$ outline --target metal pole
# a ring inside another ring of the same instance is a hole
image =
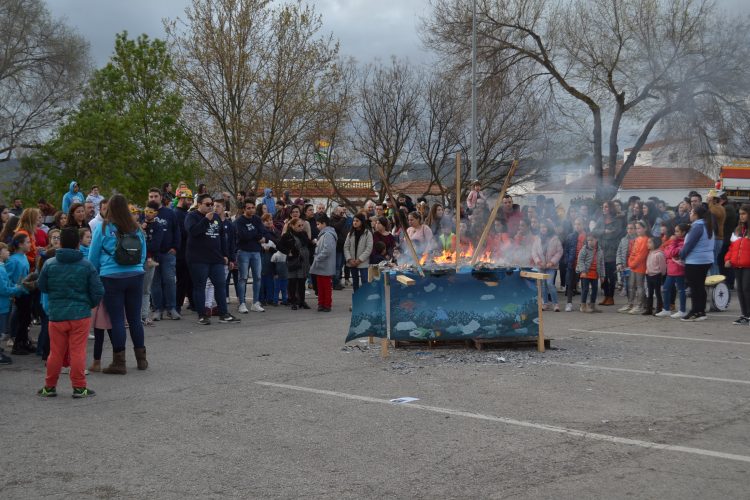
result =
[[[477,145],[476,141],[477,113],[477,88],[476,84],[477,76],[477,36],[476,32],[477,0],[473,0],[472,33],[472,108],[471,113],[472,117],[471,134],[471,180],[477,180]]]

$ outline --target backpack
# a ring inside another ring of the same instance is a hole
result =
[[[112,256],[118,265],[129,266],[140,265],[142,256],[142,247],[141,242],[136,232],[128,233],[123,233],[118,230],[115,234],[117,242],[116,243],[114,254],[110,253],[103,247],[104,252]]]

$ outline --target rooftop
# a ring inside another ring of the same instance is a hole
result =
[[[658,168],[647,166],[635,166],[630,168],[624,179],[620,189],[625,190],[666,189],[709,189],[714,187],[716,182],[704,174],[692,168],[679,167],[673,168]],[[537,187],[537,191],[593,191],[596,187],[597,180],[595,174],[588,174],[567,184],[563,180],[551,182]],[[609,169],[604,169],[604,178],[609,177]]]

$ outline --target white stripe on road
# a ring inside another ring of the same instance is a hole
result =
[[[577,368],[586,368],[590,369],[620,372],[649,375],[655,375],[669,377],[704,380],[709,381],[721,382],[750,385],[750,380],[731,379],[684,374],[656,371],[643,370],[601,366],[576,363],[566,363],[547,361],[545,364]]]
[[[675,340],[680,340],[700,342],[719,343],[738,345],[750,345],[750,342],[734,341],[715,339],[704,339],[664,335],[659,335],[636,333],[605,331],[592,330],[574,329],[568,329],[572,332],[587,333],[606,334],[626,336],[631,336],[657,338]]]
[[[475,419],[552,432],[582,438],[658,450],[670,451],[750,463],[750,456],[740,455],[696,448],[658,443],[583,431],[561,427],[465,411],[413,403],[395,405],[388,400],[333,391],[262,381],[257,381],[256,384],[264,386],[322,395],[357,401],[388,405],[400,408],[408,408],[455,416]]]

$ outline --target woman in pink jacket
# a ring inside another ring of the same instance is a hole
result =
[[[681,223],[674,228],[674,234],[664,244],[662,248],[666,260],[667,268],[667,276],[662,288],[663,296],[663,309],[655,314],[656,317],[665,317],[669,316],[676,319],[681,319],[687,315],[686,308],[686,298],[685,267],[684,262],[679,260],[679,255],[684,245],[684,239],[689,229],[689,224]],[[676,285],[679,296],[680,305],[679,310],[673,314],[669,309],[672,302],[672,291]]]
[[[544,310],[549,310],[552,305],[555,312],[559,312],[558,293],[554,283],[560,260],[563,254],[563,248],[559,239],[556,234],[555,228],[551,221],[545,221],[540,227],[540,233],[538,238],[536,238],[532,247],[532,262],[540,271],[550,276],[545,280],[543,290]]]

